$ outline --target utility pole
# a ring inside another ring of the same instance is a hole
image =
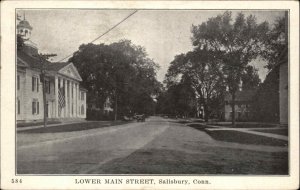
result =
[[[47,125],[47,114],[46,114],[48,110],[47,111],[46,102],[46,95],[45,82],[46,70],[45,65],[45,61],[49,59],[51,57],[56,56],[56,54],[39,54],[37,55],[40,61],[41,67],[40,65],[40,69],[41,75],[40,73],[40,78],[42,85],[43,100],[44,114],[43,118],[44,126],[45,128]]]
[[[117,119],[117,114],[118,105],[117,101],[118,103],[117,92],[117,88],[115,88],[115,112],[114,121],[118,120]]]

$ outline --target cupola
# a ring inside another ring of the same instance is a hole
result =
[[[17,26],[17,34],[21,35],[21,37],[25,40],[29,40],[30,36],[31,36],[31,32],[33,28],[32,27],[29,23],[25,18],[25,14],[24,17],[24,19],[19,22]]]

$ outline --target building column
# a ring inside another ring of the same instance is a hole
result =
[[[77,111],[79,118],[81,118],[80,105],[80,96],[81,98],[80,94],[81,96],[80,92],[79,85],[78,83],[77,91],[78,95],[78,100],[77,98],[78,103],[77,107]]]
[[[73,119],[74,113],[74,106],[73,102],[74,92],[74,86],[72,85],[74,85],[73,81],[70,81],[70,115]]]
[[[64,113],[64,117],[67,118],[68,117],[67,112],[68,112],[67,105],[68,105],[67,98],[67,81],[68,80],[64,79],[64,94],[65,102]]]
[[[60,117],[63,118],[64,116],[64,109],[62,106],[61,110],[61,114]],[[60,78],[60,88],[63,88],[63,78]]]
[[[58,78],[59,77],[55,76],[54,84],[55,88],[55,92],[54,90],[55,96],[55,112],[54,115],[55,113],[55,118],[58,118],[58,111],[59,107],[58,102]]]
[[[79,103],[79,94],[78,90],[79,86],[79,83],[77,83],[76,88],[76,109],[77,117],[79,117],[79,113],[78,109]]]
[[[77,118],[77,83],[75,83],[74,86],[74,117]]]
[[[71,117],[71,112],[70,114],[71,110],[70,108],[71,100],[70,102],[71,96],[71,82],[72,81],[68,80],[68,90],[67,88],[68,92],[68,109],[67,107],[68,111],[68,117]]]
[[[73,96],[72,100],[73,104],[73,117],[76,118],[76,90],[75,86],[76,88],[76,84],[77,83],[73,82]]]

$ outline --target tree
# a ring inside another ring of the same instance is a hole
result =
[[[261,52],[261,56],[266,60],[268,61],[268,63],[267,67],[270,71],[277,63],[284,61],[287,62],[288,60],[288,20],[287,11],[285,15],[286,16],[277,18],[271,30],[267,33],[265,38],[263,40],[264,47]]]
[[[152,106],[153,102],[149,101],[156,95],[160,88],[160,84],[156,78],[156,70],[158,69],[158,65],[152,60],[147,57],[147,53],[143,47],[134,45],[128,40],[124,40],[107,45],[105,44],[84,44],[80,46],[78,51],[74,53],[72,58],[68,61],[72,61],[77,68],[83,80],[82,84],[89,92],[87,99],[88,104],[94,104],[101,109],[107,97],[110,97],[114,108],[115,116],[125,115],[130,113],[141,112],[140,108],[143,107]],[[146,105],[140,105],[144,103]]]
[[[254,66],[248,65],[247,65],[244,72],[241,77],[242,85],[243,90],[252,89],[256,89],[259,85],[261,82],[261,81],[258,74],[258,70],[253,67]]]
[[[194,91],[191,86],[191,82],[189,78],[183,77],[179,83],[174,83],[167,87],[169,88],[162,92],[158,98],[157,108],[157,112],[160,113],[174,115],[179,115],[187,117],[191,115],[195,110],[195,95]]]
[[[204,110],[204,117],[207,122],[211,111],[214,106],[217,99],[221,97],[222,92],[224,89],[222,74],[220,63],[211,52],[204,48],[202,49],[196,49],[185,54],[178,55],[171,63],[166,76],[166,84],[172,84],[176,83],[176,80],[181,76],[190,80],[190,87],[193,89],[198,101],[199,105],[203,106]]]
[[[239,85],[242,79],[242,76],[249,62],[254,59],[259,55],[263,39],[265,38],[269,28],[267,21],[257,25],[255,16],[251,15],[246,18],[243,13],[238,13],[233,23],[232,19],[231,12],[226,12],[223,14],[212,18],[198,26],[192,26],[192,41],[195,48],[200,49],[206,48],[214,53],[217,59],[221,60],[223,64],[222,69],[223,75],[225,76],[224,80],[226,83],[232,96],[232,125],[235,125],[235,96],[236,92],[239,88]]]

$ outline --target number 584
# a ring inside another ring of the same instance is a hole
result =
[[[22,179],[11,179],[11,183],[22,183]]]

